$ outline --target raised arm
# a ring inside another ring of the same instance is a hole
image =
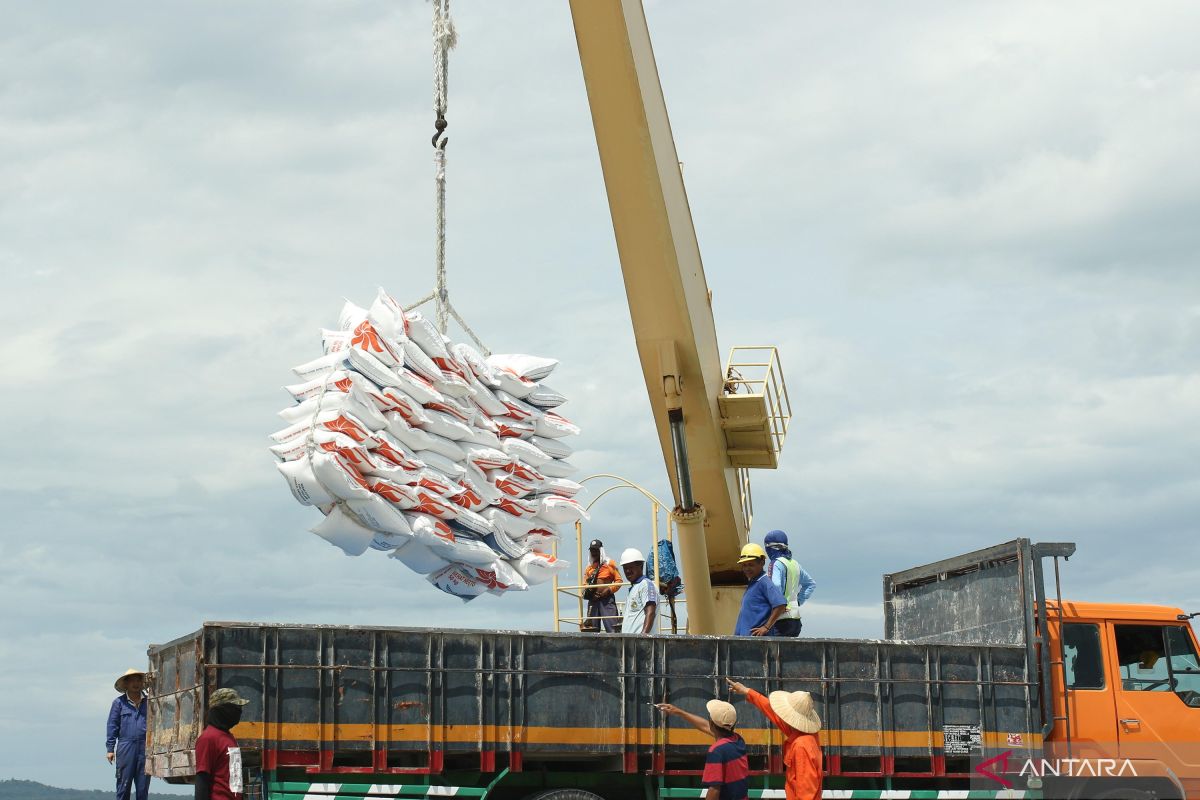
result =
[[[669,715],[677,716],[686,721],[698,730],[706,734],[711,735],[712,731],[708,720],[704,718],[681,709],[669,703],[656,704],[656,706],[659,710]]]

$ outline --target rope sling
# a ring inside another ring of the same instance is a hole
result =
[[[415,309],[431,301],[435,304],[436,327],[443,336],[447,331],[449,319],[453,318],[471,338],[486,357],[490,351],[451,304],[447,287],[446,264],[446,149],[448,141],[445,131],[448,126],[446,115],[448,103],[448,72],[449,52],[457,43],[457,36],[450,13],[450,0],[433,0],[434,107],[436,132],[433,137],[435,176],[435,253],[436,283],[434,291],[415,303],[405,307],[406,312]]]

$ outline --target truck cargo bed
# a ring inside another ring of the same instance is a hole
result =
[[[190,635],[149,650],[153,684],[148,750],[151,773],[162,778],[187,780],[194,774],[193,748],[209,693],[231,686],[250,701],[235,732],[249,761],[277,774],[414,773],[543,769],[665,773],[697,769],[707,738],[654,710],[650,703],[667,701],[696,712],[713,696],[727,697],[723,677],[731,676],[760,691],[803,689],[812,692],[825,726],[821,734],[829,775],[896,776],[956,776],[970,773],[970,758],[990,749],[1041,746],[1036,691],[1026,647],[877,641],[534,633],[213,622]],[[752,770],[779,773],[782,765],[779,736],[756,710],[739,702],[740,730],[749,744]]]

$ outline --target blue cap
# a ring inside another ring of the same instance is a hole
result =
[[[788,548],[788,538],[786,533],[780,530],[772,530],[764,537],[764,543],[767,548]]]

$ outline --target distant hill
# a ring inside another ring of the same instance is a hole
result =
[[[0,800],[114,800],[114,790],[81,790],[52,787],[33,781],[9,779],[0,781]],[[150,800],[178,800],[179,794],[156,794],[151,791]]]

